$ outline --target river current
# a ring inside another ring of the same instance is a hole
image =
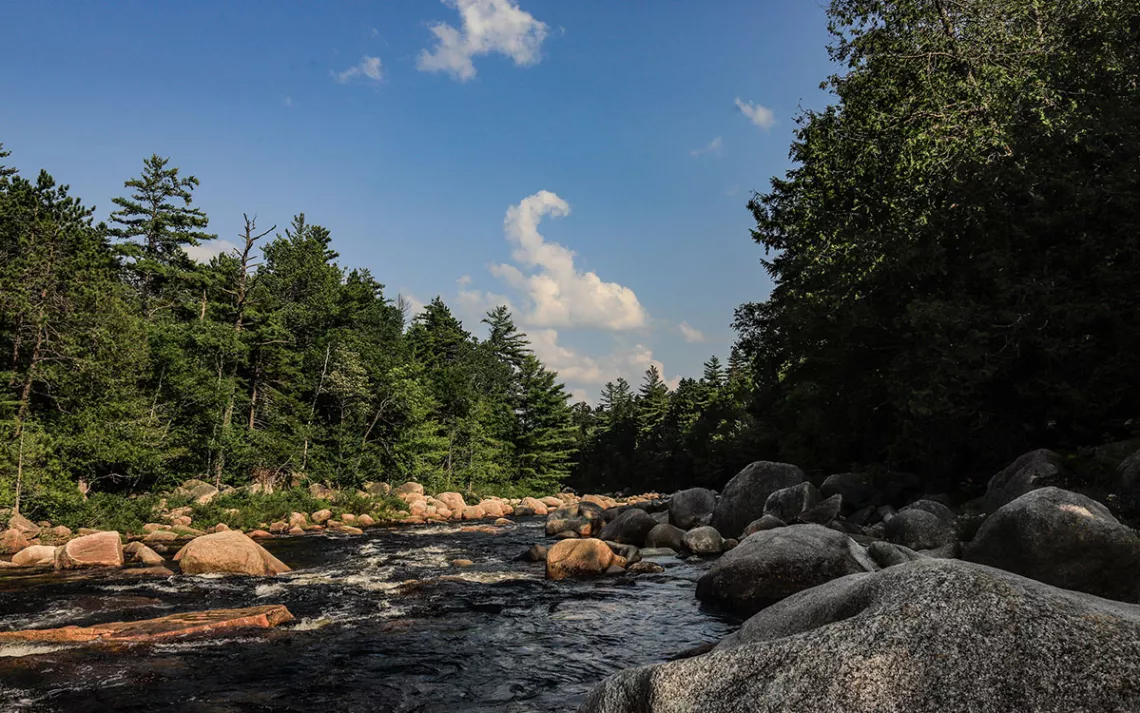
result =
[[[599,680],[621,668],[662,661],[693,647],[719,640],[737,624],[700,608],[694,596],[695,582],[709,564],[696,559],[653,558],[666,572],[571,582],[547,582],[542,563],[516,562],[516,557],[535,542],[545,542],[542,520],[532,519],[493,534],[444,525],[371,530],[364,536],[313,536],[273,539],[262,544],[295,570],[271,579],[214,576],[136,577],[126,571],[109,573],[0,575],[0,631],[153,618],[184,611],[284,603],[297,619],[277,629],[166,643],[106,646],[0,646],[0,711],[71,713],[115,711],[260,713],[274,711],[326,711],[349,712],[572,711]],[[473,561],[471,567],[452,567],[457,557]]]

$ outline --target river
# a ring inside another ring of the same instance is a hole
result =
[[[0,575],[0,630],[80,625],[156,617],[182,611],[284,603],[297,620],[278,629],[170,643],[105,646],[10,646],[0,649],[0,710],[63,713],[138,711],[222,712],[317,711],[357,712],[573,711],[593,684],[621,668],[664,660],[696,645],[717,641],[736,627],[736,623],[701,610],[694,596],[695,582],[709,563],[656,557],[666,573],[556,583],[544,580],[543,564],[514,561],[531,544],[545,541],[542,520],[531,519],[495,534],[462,531],[459,526],[443,525],[371,530],[363,536],[310,536],[269,540],[264,546],[295,570],[272,579],[215,576],[135,577],[126,572]],[[455,558],[471,559],[473,566],[458,569],[449,564]]]

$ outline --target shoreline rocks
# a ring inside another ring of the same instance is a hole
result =
[[[1039,711],[1057,713],[1078,709],[1092,713],[1140,711],[1140,607],[1064,590],[1000,570],[959,561],[924,559],[873,573],[853,574],[796,594],[757,614],[709,653],[682,660],[626,670],[606,679],[587,696],[578,713],[665,713],[669,711],[807,711],[857,713],[896,711],[915,713]]]

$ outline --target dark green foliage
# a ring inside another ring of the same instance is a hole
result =
[[[269,235],[247,217],[237,250],[196,265],[184,249],[209,239],[206,215],[191,204],[197,182],[155,155],[145,162],[142,177],[126,182],[133,195],[115,200],[114,228],[92,224],[91,211],[44,173],[34,184],[0,165],[0,348],[7,359],[0,367],[0,506],[21,506],[31,516],[61,517],[81,524],[132,525],[146,505],[131,499],[120,519],[109,497],[169,488],[192,476],[222,485],[324,483],[350,493],[367,481],[419,480],[435,490],[495,488],[550,492],[558,487],[573,460],[575,445],[563,386],[532,354],[505,307],[488,314],[489,340],[477,340],[438,298],[405,330],[405,315],[368,271],[341,268],[328,230],[298,214],[284,233],[260,244]],[[247,500],[248,517],[266,519],[281,509],[318,510],[295,491]],[[333,511],[375,512],[376,503],[348,495]],[[198,509],[210,517],[246,496],[226,496]],[[106,494],[84,501],[86,490]]]
[[[1068,448],[1126,434],[1140,402],[1140,240],[1140,48],[1135,2],[992,0],[971,2],[834,0],[831,4],[834,58],[843,68],[827,82],[837,102],[823,111],[803,113],[792,152],[795,167],[749,204],[757,223],[753,237],[773,255],[765,264],[777,285],[766,302],[741,306],[736,317],[741,352],[752,363],[755,382],[754,412],[764,423],[762,442],[774,456],[809,467],[840,468],[875,462],[950,478],[1003,463],[1032,447]]]

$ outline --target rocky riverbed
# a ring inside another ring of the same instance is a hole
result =
[[[516,562],[517,555],[545,539],[543,519],[524,519],[515,526],[472,529],[456,524],[371,529],[362,535],[323,534],[261,540],[263,545],[293,570],[270,578],[210,575],[152,576],[140,567],[100,571],[0,571],[0,631],[149,619],[184,611],[284,604],[296,619],[277,628],[146,644],[0,644],[0,710],[44,712],[121,711],[572,711],[601,679],[625,667],[661,661],[696,646],[714,643],[735,629],[737,621],[702,611],[691,593],[710,562],[669,556],[648,558],[664,567],[664,573],[553,582],[546,579],[543,562]]]

